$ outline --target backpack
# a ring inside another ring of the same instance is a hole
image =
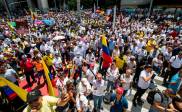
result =
[[[158,90],[151,90],[148,94],[147,98],[146,98],[148,103],[152,105],[154,101],[154,96],[157,92],[161,97],[162,101],[160,102],[163,102],[163,94],[159,91],[161,90],[156,89]]]
[[[103,98],[104,103],[109,104],[110,104],[110,100],[112,93],[111,92],[107,92],[106,94],[105,92],[105,96]]]

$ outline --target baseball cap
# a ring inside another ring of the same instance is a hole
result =
[[[37,90],[32,91],[27,94],[27,102],[29,103],[35,100],[41,96],[42,96],[40,90],[37,89]]]
[[[94,67],[94,63],[92,63],[91,62],[90,67]]]
[[[153,67],[149,64],[145,65],[145,68],[151,68]]]
[[[122,87],[118,87],[116,90],[116,93],[121,94],[125,93],[124,92],[124,89]]]

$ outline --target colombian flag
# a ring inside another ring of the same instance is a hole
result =
[[[102,40],[102,56],[103,60],[109,63],[112,63],[112,59],[110,55],[109,49],[107,45],[107,40],[105,36],[103,35],[101,36]]]
[[[45,63],[43,59],[42,58],[43,66],[44,70],[47,82],[49,95],[54,96],[55,96],[54,89],[51,81],[53,78],[48,69],[46,64]]]
[[[19,96],[25,103],[26,101],[27,94],[28,92],[27,91],[19,87],[13,83],[2,77],[0,77],[0,87],[3,87],[4,89],[5,94],[6,94],[9,100],[13,100],[16,96]]]

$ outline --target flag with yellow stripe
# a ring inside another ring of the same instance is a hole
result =
[[[55,96],[54,88],[53,88],[50,78],[49,74],[50,74],[49,70],[48,70],[47,66],[42,58],[43,69],[44,68],[45,75],[47,82],[49,95],[54,96]]]
[[[13,83],[2,77],[0,77],[0,87],[8,86],[10,88],[21,98],[25,103],[27,99],[27,93],[29,93],[25,90],[19,87]]]

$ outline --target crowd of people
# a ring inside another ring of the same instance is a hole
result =
[[[27,32],[19,33],[16,32],[17,28],[11,28],[7,22],[15,20],[13,19],[1,18],[0,29],[2,36],[0,39],[0,76],[5,78],[10,81],[19,86],[20,76],[26,77],[27,86],[31,88],[33,84],[41,85],[43,79],[45,85],[47,82],[44,71],[43,62],[44,61],[51,74],[50,79],[56,79],[55,85],[60,95],[56,97],[50,96],[42,96],[41,91],[39,90],[33,90],[27,94],[27,106],[23,112],[72,112],[76,111],[81,112],[100,112],[103,108],[103,101],[108,100],[106,101],[110,106],[110,112],[126,112],[128,108],[128,101],[127,97],[131,94],[133,89],[137,89],[133,99],[133,106],[141,106],[144,102],[141,98],[147,90],[151,91],[148,95],[147,100],[151,106],[148,112],[158,112],[162,111],[171,112],[178,112],[182,111],[181,87],[182,77],[182,19],[180,15],[175,15],[171,13],[155,12],[148,18],[143,14],[141,9],[140,13],[125,13],[121,12],[117,14],[115,26],[113,29],[112,24],[112,19],[108,19],[102,14],[95,14],[90,11],[86,10],[78,17],[75,12],[50,12],[47,14],[37,14],[35,19],[28,15],[19,18],[27,20],[27,26],[21,26],[21,28],[27,29]],[[103,51],[102,38],[107,37],[107,42],[108,52],[113,61],[111,62],[102,57]],[[163,86],[167,89],[163,91],[158,91],[154,80],[156,76],[163,77]],[[53,25],[39,24],[34,22],[41,19],[55,20]],[[3,93],[3,88],[0,93],[0,98]],[[90,105],[93,99],[94,105]],[[4,105],[2,101],[0,105]],[[148,100],[152,97],[153,100]],[[0,100],[4,101],[1,97]]]

